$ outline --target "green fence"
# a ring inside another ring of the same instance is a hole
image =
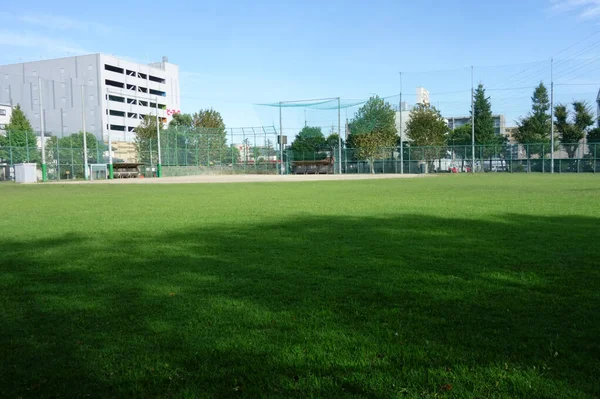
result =
[[[471,146],[417,147],[409,146],[388,148],[379,148],[368,153],[363,149],[342,148],[341,152],[336,148],[330,148],[319,151],[293,151],[288,149],[283,152],[283,168],[280,168],[280,152],[271,145],[258,144],[254,146],[245,143],[234,145],[187,139],[178,143],[170,142],[167,136],[161,139],[162,176],[175,176],[209,174],[278,174],[283,169],[285,174],[304,173],[342,173],[349,174],[372,173],[403,173],[407,174],[461,172],[474,172],[548,173],[552,171],[552,163],[549,146],[544,144],[492,146],[476,146],[474,160]],[[84,179],[84,155],[82,145],[61,146],[57,140],[46,140],[46,166],[49,180],[74,179]],[[556,147],[554,153],[554,173],[591,173],[600,172],[600,143],[588,143]],[[147,177],[156,176],[158,167],[158,143],[156,139],[149,139],[145,142],[129,143],[113,143],[112,152],[113,163],[132,162],[143,164],[140,169]],[[41,164],[41,149],[33,146],[1,146],[0,151],[0,179],[11,179],[14,164],[25,162]],[[107,143],[92,140],[87,149],[88,164],[105,165],[109,163],[109,149]]]

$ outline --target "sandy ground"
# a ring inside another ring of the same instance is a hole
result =
[[[432,175],[398,174],[377,174],[373,175],[365,174],[357,174],[355,175],[249,175],[209,175],[187,176],[155,178],[144,178],[122,179],[106,180],[84,181],[68,181],[64,180],[51,182],[48,184],[173,184],[196,183],[223,183],[278,182],[330,181],[347,180],[397,179],[416,178],[428,177]]]

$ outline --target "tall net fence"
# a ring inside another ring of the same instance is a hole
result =
[[[471,146],[407,146],[402,149],[404,157],[400,156],[400,147],[379,148],[375,155],[369,160],[359,156],[360,151],[350,148],[343,148],[341,152],[341,173],[348,174],[372,173],[379,174],[400,174],[483,172],[505,172],[516,173],[527,172],[550,173],[593,173],[600,172],[600,143],[580,143],[565,145],[556,145],[553,160],[550,155],[550,146],[546,144],[515,145],[493,146],[475,145],[475,157]],[[335,156],[337,149],[332,152],[324,151],[299,153],[291,150],[285,152],[284,157],[287,172],[293,174],[314,174],[337,173]],[[566,148],[576,148],[575,154],[570,158]]]

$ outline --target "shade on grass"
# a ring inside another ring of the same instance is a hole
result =
[[[486,175],[482,176],[446,176],[430,179],[272,184],[17,186],[0,184],[2,237],[0,255],[0,397],[164,397],[504,397],[508,398],[593,397],[600,395],[600,270],[600,181],[597,176]]]

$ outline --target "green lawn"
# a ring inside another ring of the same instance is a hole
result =
[[[0,293],[0,397],[111,397],[216,397],[513,398],[600,398],[600,175],[505,175],[449,175],[427,179],[297,183],[191,185],[0,185]]]

